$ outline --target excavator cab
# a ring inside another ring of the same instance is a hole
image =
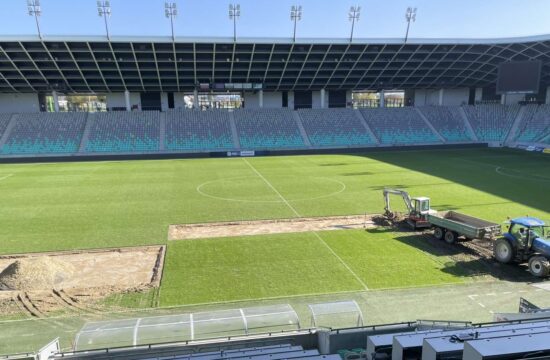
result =
[[[430,198],[426,197],[419,197],[411,198],[407,191],[399,189],[385,188],[383,192],[385,203],[385,215],[391,219],[396,219],[396,213],[391,209],[390,202],[390,195],[396,195],[402,197],[403,200],[407,208],[407,215],[406,220],[409,226],[410,226],[414,229],[423,228],[427,228],[431,226],[428,220],[428,215],[435,211],[430,209]]]

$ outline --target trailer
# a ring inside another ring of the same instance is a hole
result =
[[[445,211],[429,214],[427,215],[427,219],[434,231],[434,237],[440,240],[443,239],[448,243],[453,243],[461,236],[468,240],[477,239],[488,239],[492,240],[501,235],[501,225],[478,218],[467,215],[454,211]]]
[[[411,198],[407,191],[396,189],[385,188],[383,193],[385,202],[385,215],[390,219],[394,219],[398,218],[397,214],[392,211],[390,203],[390,195],[401,196],[407,208],[406,221],[409,226],[414,230],[421,229],[433,229],[434,235],[437,239],[443,239],[448,243],[453,243],[460,237],[470,240],[475,239],[494,239],[501,235],[501,225],[454,211],[445,211],[441,212],[431,209],[430,204],[430,198],[426,197],[419,197]]]

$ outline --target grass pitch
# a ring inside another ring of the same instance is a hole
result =
[[[437,257],[423,252],[414,244],[422,241],[422,237],[414,237],[386,232],[354,230],[305,233],[175,241],[169,243],[161,291],[161,305],[194,304],[291,296],[319,294],[413,286],[437,285],[463,282],[456,270],[446,271],[446,266],[452,261],[445,257]]]
[[[382,212],[383,207],[381,189],[385,186],[405,188],[413,195],[423,195],[432,197],[432,206],[438,210],[455,209],[499,222],[510,216],[532,215],[550,220],[550,156],[505,150],[477,149],[372,153],[365,155],[332,155],[218,159],[69,163],[0,165],[0,254],[84,248],[96,248],[166,243],[168,224],[248,219],[264,219],[303,216],[341,215]]]
[[[500,223],[508,216],[532,215],[550,221],[550,156],[500,149],[472,149],[465,150],[409,151],[372,153],[364,155],[328,155],[249,158],[36,164],[0,165],[0,254],[74,249],[112,247],[167,243],[167,225],[198,222],[379,213],[383,210],[382,190],[386,185],[406,189],[414,196],[430,196],[435,210],[455,209]],[[416,239],[400,241],[401,235],[355,231],[334,232],[172,242],[168,246],[166,267],[160,295],[161,305],[190,304],[311,294],[451,283],[464,281],[460,269],[421,251]],[[140,306],[152,301],[129,295],[119,303]]]

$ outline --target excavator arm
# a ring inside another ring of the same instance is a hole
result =
[[[385,215],[393,219],[394,213],[391,209],[390,202],[390,195],[394,195],[401,196],[407,208],[408,214],[414,213],[414,209],[411,198],[408,192],[399,189],[385,188],[383,192],[385,203]]]

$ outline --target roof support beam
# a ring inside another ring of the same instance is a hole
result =
[[[292,55],[294,49],[295,43],[293,43],[290,50],[289,55],[285,62],[282,73],[275,91],[279,91],[279,89],[283,80],[284,76],[285,73],[289,63],[291,61]]]
[[[344,52],[344,53],[337,64],[334,68],[329,78],[323,87],[323,88],[327,88],[327,87],[334,76],[334,75],[340,66],[345,60],[345,58],[352,44],[351,45],[351,41],[347,46]]]
[[[89,84],[73,54],[68,45],[67,42],[64,42],[64,44],[74,63],[81,76],[83,81],[86,85],[87,86],[90,93],[94,93]]]
[[[265,83],[268,73],[272,58],[274,52],[275,44],[273,44],[271,50],[270,54],[266,68],[263,80],[263,83]]]
[[[141,74],[141,69],[138,62],[135,50],[134,45],[133,43],[130,43],[131,48],[135,63],[136,68],[138,73],[139,79],[144,93],[146,91],[145,84],[144,86],[143,78]]]
[[[257,44],[253,44],[253,45],[250,62],[249,61],[249,66],[247,74],[246,81],[247,83],[250,82],[250,75],[252,67],[254,56],[256,45]]]
[[[152,46],[154,59],[157,72],[158,81],[159,83],[161,93],[162,92],[164,92],[162,83],[161,78],[158,62],[156,54],[156,49],[154,43],[151,43]]]
[[[332,48],[332,44],[328,46],[327,50],[326,50],[322,60],[321,61],[318,68],[313,77],[308,88],[308,90],[311,90],[312,87],[318,75],[318,74],[323,66],[328,54]]]
[[[301,75],[303,71],[311,53],[312,47],[313,49],[313,45],[310,45],[304,61],[302,64],[302,65],[297,77],[296,78],[294,83],[293,88],[295,88],[301,77]]]
[[[53,57],[53,56],[44,42],[43,40],[41,43],[43,47],[53,63],[57,70],[61,76],[67,87],[70,91],[74,93],[74,91],[68,82],[68,81],[65,76],[61,69],[58,65],[57,63],[57,59]]]
[[[0,52],[1,50],[14,68],[19,74],[22,78],[28,85],[32,90],[32,91],[36,92],[36,90],[28,80],[17,66],[12,59],[8,54],[3,48],[4,47],[0,46]],[[7,80],[4,76],[4,78],[7,82]]]
[[[113,48],[110,40],[108,40],[108,44],[112,54],[113,58],[113,60],[117,69],[122,82],[123,86],[125,90],[128,90],[125,81],[118,63],[118,59],[117,59]]]
[[[342,89],[342,88],[347,80],[353,72],[355,69],[357,65],[361,60],[369,46],[370,45],[365,45],[363,49],[358,57],[352,66],[350,70],[338,88],[339,90]]]
[[[40,69],[37,65],[32,57],[21,42],[19,42],[20,47],[22,48],[26,55],[32,63],[35,68],[40,74],[43,79],[47,85],[49,85],[49,81],[48,80]]]
[[[377,54],[375,58],[369,65],[367,69],[358,81],[353,88],[356,89],[360,86],[364,79],[371,69],[373,65],[378,59],[381,53],[382,54],[383,53],[386,47],[386,45],[384,45],[380,51]],[[371,83],[369,87],[373,87]],[[376,84],[373,85],[376,86]]]
[[[0,72],[0,78],[5,81],[12,90],[17,93],[20,93],[20,91],[15,88],[7,78],[6,79],[2,72]]]
[[[108,85],[101,69],[93,51],[91,47],[89,42],[86,43],[92,57],[97,68],[101,78],[108,92],[112,92],[111,91]]]

